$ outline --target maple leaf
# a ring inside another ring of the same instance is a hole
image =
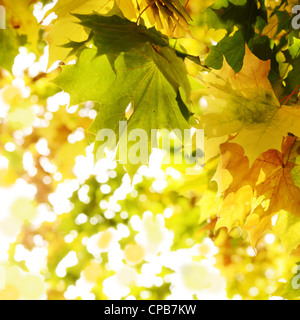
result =
[[[126,121],[125,112],[130,104],[133,112],[128,121],[128,131],[144,128],[150,138],[152,129],[178,129],[182,131],[189,128],[187,120],[190,116],[190,112],[187,107],[190,97],[190,86],[185,65],[182,58],[178,57],[175,50],[167,46],[166,37],[152,28],[148,29],[115,15],[111,16],[105,16],[97,14],[75,16],[81,20],[81,24],[90,29],[94,36],[94,43],[98,50],[90,49],[84,50],[75,66],[66,66],[64,71],[54,82],[71,95],[71,104],[89,101],[99,102],[98,116],[90,130],[95,136],[102,129],[112,129],[119,139],[122,134],[119,130],[119,121]],[[126,169],[132,177],[140,165],[132,164],[127,164]],[[141,157],[148,159],[151,149],[152,139],[148,139],[149,145],[146,151],[141,151]],[[96,141],[95,151],[104,143]],[[128,148],[134,143],[129,143]]]
[[[251,166],[258,157],[264,152],[271,149],[275,149],[279,151],[281,147],[282,137],[287,135],[290,132],[296,136],[300,136],[300,128],[295,120],[300,118],[300,107],[281,106],[275,95],[271,85],[268,79],[268,75],[270,70],[270,61],[262,61],[252,54],[247,46],[242,70],[236,74],[225,61],[222,69],[207,76],[207,81],[210,85],[211,97],[207,98],[208,106],[202,117],[202,124],[208,137],[215,137],[238,133],[232,142],[240,144],[243,148]]]
[[[274,231],[280,238],[282,243],[285,247],[288,252],[291,252],[292,250],[297,248],[300,242],[299,230],[300,224],[300,218],[290,214],[287,212],[283,211],[278,214],[278,218],[274,227]]]
[[[108,16],[97,14],[84,15],[82,14],[74,14],[80,21],[81,25],[90,29],[94,35],[94,42],[98,50],[98,55],[104,54],[117,55],[121,52],[126,52],[133,48],[137,48],[148,42],[152,43],[153,45],[164,46],[168,46],[168,38],[160,33],[154,28],[149,29],[143,26],[139,26],[135,23],[116,15]]]
[[[245,53],[245,41],[240,31],[234,33],[234,35],[229,37],[225,36],[216,46],[212,46],[210,50],[210,54],[208,56],[205,61],[205,65],[215,69],[221,69],[223,64],[224,56],[227,62],[232,68],[236,72],[240,71],[243,65],[243,60]]]
[[[66,62],[71,60],[75,57],[70,55],[73,49],[64,46],[71,41],[79,43],[87,40],[89,36],[82,25],[78,24],[78,19],[72,14],[88,14],[93,12],[106,13],[113,7],[113,1],[103,0],[59,0],[52,10],[48,11],[44,18],[47,18],[51,13],[55,13],[57,15],[57,19],[52,24],[49,31],[47,32],[46,39],[49,45],[49,55],[48,66],[50,67],[55,61],[60,60]]]
[[[265,233],[269,231],[272,231],[272,219],[273,215],[269,215],[261,205],[259,205],[247,218],[243,227],[243,229],[247,231],[249,236],[250,242],[252,246],[252,248],[256,248],[257,243],[260,237]]]
[[[249,162],[248,158],[244,155],[244,151],[242,147],[234,143],[227,142],[220,145],[220,160],[218,165],[217,170],[212,180],[218,184],[218,195],[224,194],[225,196],[229,193],[234,192],[244,184],[247,184],[247,177],[249,170]]]
[[[229,139],[225,136],[220,137],[210,138],[204,137],[205,153],[205,161],[206,163],[211,159],[219,155],[220,151],[220,145],[226,142]]]
[[[128,121],[128,131],[135,129],[145,129],[149,137],[151,137],[151,129],[178,129],[182,131],[189,128],[187,121],[184,116],[187,108],[181,99],[179,93],[180,86],[188,88],[188,82],[186,77],[184,64],[171,48],[161,48],[159,55],[149,43],[138,50],[133,50],[129,52],[120,54],[114,63],[116,74],[111,68],[106,55],[95,57],[96,49],[85,49],[80,58],[78,64],[70,66],[66,66],[64,71],[54,82],[72,96],[71,104],[89,101],[99,102],[100,106],[94,123],[90,130],[96,136],[101,129],[112,129],[119,137],[119,121],[126,121],[125,110],[131,102],[133,113]],[[138,167],[130,168],[128,164],[128,169],[134,174]],[[96,141],[95,150],[104,143]],[[78,81],[77,79],[85,79],[86,81]],[[129,143],[128,148],[134,143]],[[100,78],[99,75],[107,75]],[[150,152],[150,145],[147,151]]]
[[[116,76],[109,63],[107,56],[104,55],[100,56],[96,56],[97,50],[95,49],[84,49],[77,64],[69,66],[65,66],[62,74],[52,81],[66,91],[71,93],[70,100],[70,105],[75,105],[87,101],[100,101],[102,97],[114,82]]]
[[[265,232],[272,229],[272,217],[283,210],[287,212],[289,215],[300,216],[300,190],[294,180],[299,178],[300,172],[298,165],[290,161],[292,152],[298,144],[295,136],[289,135],[282,140],[282,152],[273,149],[262,154],[254,163],[249,171],[249,161],[244,155],[242,148],[238,145],[233,143],[225,143],[220,146],[221,159],[216,173],[213,179],[218,183],[219,189],[219,193],[224,193],[224,202],[219,213],[219,220],[215,228],[226,227],[230,230],[237,225],[248,232],[252,246],[255,247],[258,240]],[[227,178],[229,173],[230,179]]]
[[[216,225],[216,230],[222,227],[226,227],[229,231],[234,227],[243,225],[247,216],[251,210],[251,201],[253,197],[253,191],[251,186],[247,185],[242,187],[235,192],[231,192],[231,193],[227,195],[221,208],[219,214],[219,218]]]
[[[269,199],[269,203],[267,211],[270,214],[283,210],[300,217],[300,189],[295,184],[292,173],[293,169],[298,165],[289,161],[289,154],[295,141],[296,137],[289,136],[283,139],[282,148],[282,153],[276,150],[270,150],[264,153],[257,159],[249,173],[252,180],[256,182],[254,188],[256,193],[256,197],[264,196],[267,199]]]

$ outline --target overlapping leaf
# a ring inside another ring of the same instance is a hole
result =
[[[282,147],[283,151],[282,153],[276,150],[270,150],[260,156],[254,164],[250,172],[251,179],[257,180],[255,187],[257,197],[263,196],[269,200],[267,211],[270,215],[271,214],[284,210],[296,216],[300,216],[300,190],[294,183],[292,172],[296,165],[288,160],[289,149],[293,144],[285,139]],[[288,153],[286,153],[284,149],[288,144]]]
[[[110,16],[106,16],[97,14],[85,15],[80,15],[76,14],[75,16],[80,20],[81,25],[90,29],[94,35],[94,42],[98,49],[98,55],[105,54],[118,54],[121,52],[126,52],[133,48],[139,48],[148,42],[160,46],[168,46],[168,38],[160,33],[154,28],[147,29],[145,26],[139,26],[135,23],[116,15]]]
[[[90,100],[100,103],[97,117],[91,130],[96,135],[102,129],[113,129],[118,137],[119,133],[119,122],[125,119],[125,110],[131,104],[133,113],[128,122],[128,130],[135,129],[145,129],[151,144],[151,129],[158,129],[165,128],[182,130],[188,128],[186,118],[190,115],[184,101],[188,101],[190,88],[185,67],[182,59],[177,56],[175,51],[167,46],[163,36],[151,29],[149,30],[116,16],[108,17],[97,15],[90,16],[79,16],[85,26],[90,28],[94,35],[94,41],[98,49],[97,56],[95,50],[88,49],[83,52],[77,65],[71,66],[66,66],[65,70],[54,82],[71,94],[71,105]],[[96,142],[96,149],[104,142]],[[180,93],[180,88],[182,92],[182,99]]]
[[[218,70],[222,68],[224,56],[229,65],[232,67],[235,72],[239,72],[243,65],[243,61],[245,54],[245,42],[240,30],[231,36],[225,36],[217,45],[210,48],[210,53],[206,59],[205,64],[210,67]]]
[[[250,161],[250,165],[264,152],[271,149],[281,150],[282,137],[290,133],[299,136],[300,130],[296,120],[300,118],[300,107],[280,106],[279,102],[275,96],[268,78],[268,74],[270,70],[270,61],[262,61],[255,57],[246,46],[246,53],[242,70],[237,74],[224,62],[223,68],[218,72],[214,72],[214,76],[209,78],[213,97],[208,99],[208,107],[203,117],[203,124],[208,137],[214,137],[238,133],[233,141],[241,145]]]
[[[288,136],[283,140],[282,147],[282,151],[270,150],[262,154],[254,163],[249,171],[249,163],[247,158],[245,158],[240,146],[232,143],[226,143],[221,146],[221,161],[215,179],[220,187],[229,173],[231,178],[228,184],[226,191],[222,190],[224,194],[225,199],[219,214],[220,218],[217,224],[216,228],[225,227],[229,229],[235,226],[241,227],[248,231],[252,245],[255,247],[257,241],[264,232],[272,229],[272,218],[276,213],[282,216],[285,211],[287,216],[293,216],[296,218],[287,218],[293,222],[300,214],[300,190],[294,181],[299,175],[299,166],[291,161],[291,153],[295,144],[296,138],[292,136]],[[279,232],[278,225],[274,230],[279,236],[288,237],[283,230]],[[292,245],[288,243],[287,248],[290,251]]]
[[[56,6],[51,11],[47,12],[46,18],[52,13],[57,14],[57,19],[53,22],[49,31],[47,34],[46,39],[49,45],[49,57],[48,66],[50,67],[55,61],[60,60],[66,62],[74,58],[74,56],[70,56],[72,49],[64,46],[71,41],[78,42],[82,42],[88,39],[89,34],[84,29],[81,25],[77,23],[78,19],[72,15],[77,13],[84,14],[88,14],[94,12],[106,13],[113,7],[113,2],[105,0],[85,0],[83,1],[63,0],[57,2]]]

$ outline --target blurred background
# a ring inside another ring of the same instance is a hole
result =
[[[216,200],[217,184],[211,181],[219,160],[210,160],[198,175],[185,175],[185,166],[166,165],[162,163],[165,152],[158,149],[153,150],[148,165],[142,166],[132,180],[121,166],[111,157],[94,162],[93,145],[89,143],[87,131],[98,113],[93,103],[69,106],[70,97],[50,82],[60,71],[59,62],[54,63],[48,70],[49,47],[41,40],[38,44],[40,54],[34,53],[25,46],[19,47],[10,72],[0,68],[0,299],[99,299],[281,299],[280,291],[296,272],[297,252],[289,258],[277,237],[269,233],[260,239],[256,251],[251,246],[247,235],[237,228],[229,233],[224,229],[214,232],[216,217],[221,202]],[[37,22],[41,22],[46,12],[55,6],[55,1],[35,2],[30,7]],[[200,27],[195,31],[204,41],[193,49],[201,54],[207,50],[205,43],[211,43],[221,37]],[[189,1],[189,11],[197,15],[213,1]],[[206,103],[195,95],[201,105]],[[46,28],[51,19],[42,23]]]

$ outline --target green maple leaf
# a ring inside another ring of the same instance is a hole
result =
[[[173,46],[177,39],[170,39],[158,31],[154,27],[150,28],[147,28],[143,25],[137,25],[136,23],[132,22],[117,14],[111,15],[111,11],[108,15],[95,14],[85,15],[74,14],[74,16],[80,19],[80,24],[85,27],[90,29],[94,39],[94,43],[98,49],[98,55],[104,54],[108,55],[112,65],[117,55],[121,52],[126,52],[132,49],[141,47],[146,43],[150,43],[156,46],[165,47],[172,46],[177,55],[182,58],[187,58],[200,65],[200,61],[199,57],[194,56],[182,51],[182,49],[178,47],[174,48]],[[74,43],[73,42],[63,46],[69,48],[73,47],[75,51],[80,43]]]
[[[133,48],[137,48],[144,45],[147,42],[155,45],[164,46],[168,46],[168,38],[153,28],[148,29],[142,25],[138,25],[135,23],[116,15],[110,16],[97,14],[83,15],[76,14],[75,16],[80,20],[80,24],[92,30],[94,34],[94,42],[98,49],[98,54],[118,54],[121,52],[126,52]]]
[[[144,129],[149,137],[148,153],[150,149],[151,129],[160,129],[164,128],[184,130],[188,128],[187,120],[184,116],[189,117],[189,112],[180,95],[180,87],[186,100],[189,94],[189,83],[182,59],[178,57],[173,49],[165,47],[159,47],[160,52],[157,52],[149,42],[138,50],[133,49],[129,52],[121,52],[115,62],[115,74],[106,55],[97,56],[95,48],[84,50],[77,65],[66,66],[64,71],[54,82],[70,94],[72,104],[90,100],[100,103],[97,117],[90,131],[97,137],[97,133],[102,129],[112,129],[119,138],[119,121],[126,120],[125,111],[130,102],[134,111],[128,122],[128,131],[135,129]],[[103,142],[96,141],[95,148],[96,152]],[[130,168],[132,175],[139,165],[134,164],[134,168]],[[129,142],[128,149],[134,144]],[[141,154],[142,158],[147,156]]]
[[[87,46],[92,38],[93,38],[93,33],[91,32],[87,40],[82,41],[78,42],[74,41],[71,41],[62,46],[64,48],[70,48],[72,49],[70,53],[68,54],[67,58],[68,58],[74,55],[79,57],[83,50],[87,48]]]
[[[265,8],[264,2],[255,0],[239,1],[231,1],[229,5],[227,1],[221,0],[223,1],[218,1],[206,10],[206,23],[209,28],[219,29],[223,29],[227,30],[228,35],[233,32],[235,25],[241,31],[244,38],[247,43],[253,36],[254,36],[255,32],[254,28],[256,24],[258,17],[262,18],[267,23],[267,14]]]
[[[156,145],[156,140],[151,141],[151,129],[178,129],[182,132],[189,128],[187,120],[191,116],[187,106],[190,94],[190,85],[183,59],[177,55],[175,50],[168,46],[168,38],[164,36],[153,28],[149,29],[116,15],[112,16],[93,14],[91,15],[76,15],[82,25],[90,30],[96,49],[88,49],[83,51],[77,64],[72,66],[66,66],[64,71],[54,82],[71,95],[71,105],[86,101],[93,101],[99,103],[98,114],[90,131],[96,137],[95,150],[97,157],[97,152],[104,142],[97,138],[102,129],[109,129],[114,131],[118,143],[122,137],[123,129],[118,128],[120,121],[128,121],[128,132],[137,129],[143,129],[147,133],[148,143],[138,150],[140,162],[146,162],[150,153],[152,144]],[[126,168],[132,177],[141,163],[132,163],[129,158],[129,163]],[[125,116],[126,109],[131,105],[133,112],[128,120]],[[131,140],[123,154],[127,152],[134,144]],[[106,145],[109,149],[114,149],[115,143]]]
[[[251,0],[216,0],[206,11],[206,23],[209,28],[216,29],[224,29],[228,32],[225,36],[216,46],[212,45],[210,47],[210,53],[206,59],[205,64],[210,67],[219,70],[223,64],[223,56],[236,73],[240,71],[242,67],[245,54],[245,43],[247,43],[250,49],[260,58],[266,60],[270,58],[266,53],[270,54],[269,50],[269,42],[257,35],[255,31],[258,26],[267,24],[267,13],[263,1]],[[237,28],[237,30],[232,36],[232,34]]]
[[[223,55],[227,62],[232,68],[236,73],[240,71],[243,65],[243,59],[245,55],[245,42],[241,32],[237,31],[234,35],[230,37],[226,36],[215,46],[211,46],[210,53],[206,59],[205,62],[206,65],[215,69],[221,69],[223,62]]]
[[[96,53],[96,50],[88,49],[84,49],[78,62],[76,65],[65,66],[62,74],[54,80],[54,83],[70,94],[70,104],[73,105],[88,101],[99,101],[112,84],[115,78],[115,74],[111,68],[108,60],[106,56],[95,57]]]

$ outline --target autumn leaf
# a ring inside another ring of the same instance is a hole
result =
[[[267,211],[270,215],[281,210],[289,211],[288,212],[297,216],[300,216],[300,189],[296,186],[291,173],[294,168],[295,168],[296,164],[289,162],[289,158],[286,159],[289,153],[290,148],[292,148],[295,138],[296,137],[288,137],[283,140],[282,147],[282,153],[276,150],[270,150],[259,157],[254,164],[250,172],[250,176],[256,183],[254,187],[256,192],[256,197],[264,196],[266,200],[269,199],[269,203]]]
[[[243,147],[245,154],[248,158],[251,166],[258,157],[264,152],[271,149],[275,149],[279,151],[281,147],[282,137],[287,135],[290,132],[296,136],[300,136],[300,130],[295,120],[300,117],[300,107],[281,106],[274,93],[271,85],[268,79],[268,75],[270,70],[270,61],[264,61],[260,60],[252,54],[250,50],[246,47],[246,53],[242,70],[237,74],[224,62],[223,68],[219,72],[215,71],[212,75],[208,75],[207,80],[210,85],[210,91],[213,97],[207,98],[208,106],[202,118],[202,122],[206,133],[208,137],[215,137],[232,134],[237,134],[233,141]]]
[[[254,162],[253,167],[249,171],[249,164],[248,160],[244,155],[242,148],[235,144],[231,143],[226,143],[220,146],[221,154],[221,160],[214,178],[217,182],[219,187],[219,193],[224,193],[224,202],[219,214],[220,219],[217,223],[216,228],[225,227],[230,229],[236,225],[246,230],[249,234],[252,246],[255,247],[258,240],[265,232],[272,229],[272,225],[271,220],[273,216],[283,210],[287,211],[288,213],[296,216],[300,216],[300,188],[295,185],[294,178],[299,175],[298,166],[294,163],[289,161],[291,152],[296,141],[296,137],[292,136],[287,136],[282,143],[282,152],[275,150],[270,150],[264,153]],[[245,206],[246,202],[251,205]],[[242,205],[242,198],[244,202]]]
[[[291,12],[297,0],[43,0],[0,0],[0,217],[1,260],[0,267],[0,299],[96,300],[165,299],[205,299],[209,298],[255,300],[300,298],[299,280],[300,232],[300,111],[300,49],[299,30],[294,30],[290,21],[297,15]],[[191,141],[187,146],[181,138],[183,129],[189,129]],[[46,64],[57,69],[46,71]],[[39,24],[47,8],[51,8]],[[206,135],[203,145],[203,127]],[[128,163],[122,163],[127,154]]]
[[[219,218],[216,225],[216,230],[222,227],[226,227],[229,231],[234,227],[243,225],[247,216],[251,210],[251,203],[253,196],[253,191],[251,186],[247,185],[242,187],[235,192],[228,194],[224,201],[219,213]]]
[[[218,167],[216,172],[212,180],[217,182],[218,186],[218,195],[225,194],[225,195],[231,192],[234,192],[244,184],[247,184],[247,177],[249,169],[249,162],[248,158],[244,155],[244,151],[242,147],[238,145],[233,143],[228,142],[220,145],[220,159]]]
[[[278,218],[274,227],[274,232],[279,235],[280,238],[287,251],[290,252],[298,247],[299,243],[300,240],[298,231],[300,226],[300,218],[290,214],[288,212],[282,211],[278,216]]]
[[[272,224],[272,219],[273,215],[269,215],[261,205],[259,205],[247,218],[243,227],[243,229],[247,231],[249,236],[250,242],[253,248],[256,248],[257,243],[260,238],[261,238],[263,234],[273,231]]]

